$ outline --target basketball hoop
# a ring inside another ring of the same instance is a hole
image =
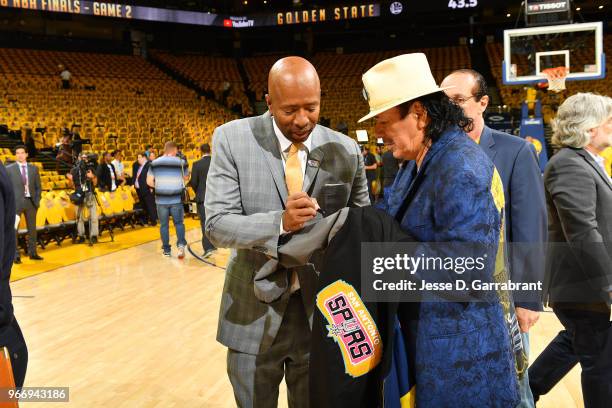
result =
[[[569,70],[566,66],[548,68],[541,71],[546,76],[548,83],[548,91],[560,92],[566,89],[565,83]]]

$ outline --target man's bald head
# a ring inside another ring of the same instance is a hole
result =
[[[280,59],[271,68],[268,78],[268,93],[265,99],[278,127],[287,138],[294,142],[301,142],[306,141],[318,121],[320,105],[320,81],[315,68],[310,62],[303,58],[294,56]]]
[[[269,93],[273,93],[275,88],[296,85],[303,87],[311,87],[316,88],[320,91],[320,84],[318,75],[313,65],[307,60],[303,58],[295,56],[281,58],[273,65],[269,73],[268,80],[268,89]]]

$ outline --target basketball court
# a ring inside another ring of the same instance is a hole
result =
[[[30,354],[25,386],[70,387],[70,403],[53,403],[53,407],[197,407],[226,408],[235,407],[231,386],[226,374],[226,348],[215,341],[219,305],[224,281],[224,266],[229,254],[226,250],[219,251],[211,260],[216,266],[202,262],[189,253],[184,260],[163,257],[159,243],[155,240],[107,254],[95,254],[96,249],[84,247],[83,252],[92,251],[90,259],[12,282],[15,312],[27,340]],[[567,408],[582,407],[579,367],[575,367],[537,406],[545,408]],[[551,312],[543,312],[531,335],[531,361],[535,358],[562,327]],[[192,250],[201,252],[199,228],[193,228],[186,234]],[[286,391],[282,386],[278,406],[286,407]],[[21,402],[22,407],[38,407],[39,403]]]
[[[19,120],[32,116],[26,105],[57,121],[37,125],[26,123],[37,138],[61,129],[64,111],[73,110],[93,152],[109,150],[109,136],[131,161],[149,144],[159,146],[179,134],[190,165],[200,157],[196,145],[210,142],[214,128],[237,118],[262,114],[266,109],[267,73],[272,63],[286,54],[306,53],[320,71],[323,91],[321,112],[330,128],[343,123],[348,134],[363,145],[382,146],[370,129],[355,123],[363,109],[361,74],[380,60],[406,52],[425,52],[437,82],[455,69],[486,67],[488,84],[497,101],[489,106],[487,126],[524,138],[535,146],[542,172],[552,154],[549,121],[565,98],[578,92],[611,93],[606,55],[612,53],[609,22],[579,19],[581,9],[569,1],[531,0],[502,7],[497,1],[434,2],[413,5],[424,26],[444,16],[449,32],[429,44],[425,27],[413,28],[414,17],[406,2],[354,3],[351,9],[322,4],[316,11],[303,1],[272,11],[268,0],[257,6],[236,0],[231,9],[176,11],[188,1],[163,9],[135,6],[134,12],[143,27],[125,25],[123,35],[130,44],[124,55],[77,49],[73,51],[6,46],[0,50],[0,89],[6,88],[6,103],[0,104],[0,120],[6,115],[8,126],[27,128]],[[51,243],[42,251],[44,263],[23,259],[22,265],[12,265],[11,286],[15,314],[28,345],[29,359],[24,387],[68,387],[70,401],[49,403],[20,402],[19,407],[195,407],[228,408],[237,406],[227,373],[226,348],[215,340],[229,249],[218,249],[212,257],[203,260],[199,219],[185,218],[189,250],[184,259],[163,256],[157,227],[128,228],[115,234],[113,241],[106,232],[95,246]],[[584,408],[578,364],[537,404],[538,408]],[[534,361],[563,327],[550,308],[545,310],[530,332],[530,362]],[[48,33],[76,28],[77,32],[100,17],[113,17],[109,26],[133,19],[120,5],[110,7],[106,11],[82,13],[83,20],[60,22],[45,29]],[[59,91],[55,57],[67,60],[79,81],[79,91]],[[52,195],[54,190],[71,193],[60,170],[43,173],[43,190]],[[206,42],[225,45],[222,53],[212,44],[174,54],[176,43]],[[0,1],[1,7],[42,14],[60,11],[22,7]],[[488,25],[480,32],[469,9],[475,9]],[[285,383],[280,386],[279,407],[288,407]],[[108,32],[121,33],[100,24],[91,42]],[[11,161],[9,149],[3,146],[2,161]],[[149,51],[147,41],[154,43],[155,35],[163,38]],[[452,25],[465,31],[453,38]],[[117,123],[102,123],[116,116],[121,117]],[[59,106],[47,109],[49,99]],[[330,27],[339,22],[345,31]],[[258,44],[268,41],[271,51]],[[171,225],[171,243],[177,240]],[[239,35],[228,30],[244,28]],[[102,66],[115,69],[109,75]],[[90,97],[94,91],[103,97]]]

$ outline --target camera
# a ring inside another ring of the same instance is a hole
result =
[[[96,172],[97,166],[98,155],[93,153],[85,154],[79,156],[77,161],[74,167],[75,169],[79,169],[84,175],[89,171]]]

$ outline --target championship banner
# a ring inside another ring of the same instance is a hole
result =
[[[240,28],[311,23],[317,23],[368,18],[380,16],[380,5],[375,3],[357,4],[334,7],[325,7],[246,16],[232,16],[201,12],[168,9],[137,6],[126,4],[78,0],[0,0],[0,8],[8,8],[48,12],[52,12],[105,17],[196,25],[211,26],[221,26],[231,28]]]

